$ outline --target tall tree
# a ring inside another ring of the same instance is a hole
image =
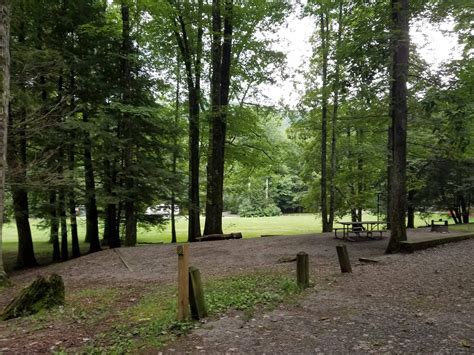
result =
[[[342,63],[341,52],[343,24],[343,1],[339,0],[339,5],[338,26],[335,52],[334,56],[335,66],[334,72],[333,95],[333,110],[331,120],[331,149],[330,158],[331,162],[330,177],[330,190],[329,211],[328,226],[331,232],[332,230],[335,216],[336,184],[335,177],[336,179],[336,168],[337,158],[336,154],[337,146],[336,147],[337,139],[337,124],[339,105],[340,81],[341,61]]]
[[[130,195],[126,197],[124,204],[125,220],[125,246],[134,246],[137,241],[135,207],[135,203],[133,193],[134,185],[133,166],[133,135],[134,127],[132,123],[132,117],[126,113],[122,113],[125,143],[124,156],[125,182],[125,188]],[[121,70],[121,87],[122,93],[121,97],[122,103],[126,105],[131,103],[131,64],[130,57],[132,53],[132,43],[130,33],[131,29],[130,24],[130,8],[126,2],[122,0],[121,5],[122,33]]]
[[[37,262],[35,257],[31,229],[29,221],[29,205],[28,190],[26,185],[27,175],[27,111],[25,105],[21,103],[25,101],[26,93],[25,75],[19,74],[18,73],[23,73],[23,69],[17,68],[17,82],[21,96],[18,100],[14,100],[14,94],[10,103],[9,114],[8,148],[7,155],[14,212],[18,236],[18,243],[17,268],[37,266]],[[19,10],[20,16],[18,27],[18,46],[24,46],[26,38],[26,15],[24,11],[24,4],[20,3]],[[15,113],[14,110],[15,106],[19,106]],[[11,36],[13,39],[13,32]]]
[[[408,114],[407,99],[407,85],[409,50],[409,0],[391,0],[392,22],[392,57],[391,88],[390,95],[391,99],[390,110],[390,114],[392,121],[392,142],[392,160],[390,182],[390,223],[391,231],[390,240],[386,250],[387,254],[399,251],[400,247],[400,242],[407,239],[405,222],[407,206],[406,171],[407,147],[407,118]]]
[[[8,110],[9,108],[10,86],[10,51],[9,47],[10,33],[10,25],[9,0],[0,0],[0,86],[0,96],[1,100],[0,117],[0,282],[3,282],[6,277],[3,261],[2,243],[3,243],[2,235],[3,227],[4,201],[4,197],[5,176],[7,165],[6,155],[7,151]]]
[[[86,194],[86,200],[85,204],[86,212],[86,240],[90,242],[89,252],[95,252],[101,250],[99,238],[98,217],[95,181],[94,170],[92,156],[92,142],[88,132],[85,132],[84,143],[84,151],[83,155],[84,161],[84,166]],[[89,121],[88,112],[82,112],[83,120],[86,125]]]
[[[333,227],[329,225],[328,207],[327,202],[327,138],[328,132],[327,128],[328,118],[328,76],[329,38],[329,15],[322,8],[320,16],[320,32],[322,56],[322,87],[321,110],[322,114],[321,121],[321,168],[320,191],[320,201],[322,221],[322,232],[331,232]]]
[[[212,33],[211,56],[212,67],[211,88],[211,116],[209,140],[209,152],[207,170],[207,187],[206,216],[204,232],[205,235],[214,234],[222,234],[223,191],[224,185],[224,165],[227,123],[227,108],[229,101],[229,93],[231,72],[232,52],[233,12],[233,0],[225,0],[224,17],[224,29],[222,30],[221,0],[213,0],[212,9]]]
[[[173,20],[174,24],[174,32],[179,49],[185,65],[187,89],[188,89],[189,121],[189,171],[188,204],[189,215],[188,224],[188,242],[194,242],[201,236],[200,215],[199,180],[200,156],[200,115],[201,93],[201,78],[203,46],[203,0],[198,0],[196,13],[197,25],[194,29],[191,20],[187,18],[181,5],[177,3],[176,14]],[[184,4],[189,14],[191,4],[186,0]]]

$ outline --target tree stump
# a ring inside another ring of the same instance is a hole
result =
[[[54,274],[47,279],[44,277],[39,277],[29,286],[23,289],[21,293],[11,301],[11,302],[5,309],[1,317],[2,320],[6,320],[10,319],[34,314],[44,309],[49,309],[56,306],[63,305],[65,301],[65,293],[64,284],[61,276]]]

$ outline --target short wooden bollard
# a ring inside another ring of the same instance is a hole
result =
[[[196,267],[191,266],[189,269],[189,298],[191,313],[192,318],[198,320],[207,317],[207,310],[205,302],[200,272]]]
[[[189,266],[189,256],[188,245],[184,244],[177,247],[178,261],[178,306],[177,321],[185,321],[189,319]]]
[[[300,289],[304,289],[309,287],[309,258],[307,253],[303,252],[299,252],[297,255],[297,284]]]
[[[351,273],[352,271],[349,257],[346,245],[337,245],[336,248],[342,274],[343,273]]]

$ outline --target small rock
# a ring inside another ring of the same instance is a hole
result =
[[[471,348],[471,344],[466,340],[463,340],[460,342],[462,347],[467,348]]]

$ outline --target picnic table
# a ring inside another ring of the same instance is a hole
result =
[[[353,241],[362,239],[363,238],[368,239],[372,239],[376,238],[380,239],[383,237],[383,233],[387,230],[382,227],[388,223],[384,221],[352,221],[350,222],[337,222],[342,225],[342,228],[334,228],[335,238],[341,239],[345,239]],[[338,231],[341,232],[342,230],[342,237],[338,235]]]

